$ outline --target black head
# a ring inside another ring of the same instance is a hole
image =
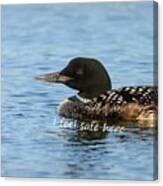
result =
[[[52,73],[40,76],[36,79],[44,80],[50,82],[57,82],[62,83],[70,87],[79,91],[79,95],[85,98],[87,98],[91,99],[106,91],[107,90],[111,89],[111,81],[109,76],[103,65],[97,60],[95,59],[78,57],[71,60],[67,66],[62,70],[60,72]]]

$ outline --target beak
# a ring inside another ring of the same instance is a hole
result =
[[[60,72],[53,72],[55,73],[44,74],[46,75],[41,75],[37,77],[34,78],[37,80],[38,80],[54,83],[66,83],[68,81],[73,79],[73,78],[60,74]]]

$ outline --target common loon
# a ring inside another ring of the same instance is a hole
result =
[[[78,57],[71,60],[65,68],[59,72],[50,73],[36,77],[36,79],[45,81],[53,83],[62,83],[67,86],[74,89],[78,90],[77,95],[70,97],[59,106],[59,114],[65,117],[77,119],[84,119],[112,121],[131,121],[135,122],[140,121],[147,121],[149,120],[153,122],[156,118],[157,112],[157,87],[151,86],[133,86],[120,88],[116,89],[112,89],[111,79],[103,65],[99,61],[95,59],[89,58]]]

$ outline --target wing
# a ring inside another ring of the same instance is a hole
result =
[[[104,93],[95,98],[90,102],[86,104],[82,103],[67,101],[60,109],[60,114],[65,116],[66,117],[70,117],[76,119],[81,119],[100,120],[116,122],[125,120],[126,121],[149,120],[154,120],[152,119],[156,116],[157,110],[157,88],[155,87],[151,87],[143,86],[145,87],[140,86],[142,87],[127,87],[116,89],[111,90]]]
[[[79,111],[82,113],[87,117],[95,119],[108,119],[115,120],[119,119],[123,120],[136,120],[143,112],[146,119],[150,117],[151,117],[151,113],[156,112],[157,112],[157,89],[158,88],[154,87],[140,86],[142,87],[124,87],[119,89],[115,89],[108,91],[94,99],[93,100],[92,102],[88,103],[84,110],[83,108]]]

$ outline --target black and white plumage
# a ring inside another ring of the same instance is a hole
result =
[[[155,87],[141,86],[143,87],[126,87],[107,91],[103,94],[102,94],[90,101],[84,103],[79,100],[73,101],[69,100],[62,104],[59,109],[60,114],[66,117],[69,117],[77,119],[89,118],[94,120],[113,121],[117,122],[118,121],[152,121],[155,119],[157,112],[157,88]]]
[[[111,85],[111,81],[109,76],[107,72],[103,66],[100,62],[94,59],[86,58],[76,58],[71,60],[67,67],[60,72],[47,74],[42,76],[37,77],[37,79],[46,81],[51,82],[57,82],[62,83],[70,87],[79,91],[77,95],[70,98],[66,101],[61,104],[59,108],[59,114],[66,117],[70,118],[79,119],[85,119],[111,121],[155,121],[157,114],[157,87],[149,86],[141,86],[125,87],[116,89],[112,89]]]

